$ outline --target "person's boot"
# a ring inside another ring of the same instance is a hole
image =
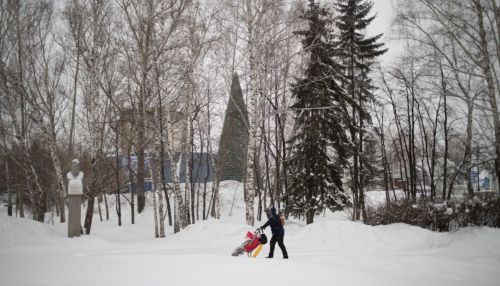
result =
[[[284,259],[288,259],[289,257],[288,258],[288,254],[286,250],[286,248],[284,252],[283,250],[283,257]]]
[[[267,258],[273,258],[273,254],[272,256],[271,254],[266,257]]]

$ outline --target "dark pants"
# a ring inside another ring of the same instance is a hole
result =
[[[288,258],[288,256],[286,248],[284,244],[284,235],[280,236],[277,236],[273,234],[273,235],[270,241],[270,248],[269,257],[272,258],[274,254],[274,251],[276,242],[277,242],[282,252],[283,256],[283,258]]]

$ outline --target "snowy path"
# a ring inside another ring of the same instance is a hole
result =
[[[283,261],[279,247],[273,260],[265,259],[268,249],[267,244],[258,258],[231,257],[230,252],[240,243],[245,232],[252,229],[243,224],[242,205],[237,204],[234,216],[198,223],[173,236],[169,227],[166,239],[153,239],[152,214],[147,212],[137,216],[137,224],[131,226],[124,215],[125,225],[119,228],[114,217],[109,221],[99,222],[96,216],[92,235],[73,239],[66,238],[66,226],[60,224],[52,225],[42,224],[27,220],[7,217],[4,209],[0,208],[0,284],[5,286],[24,285],[135,285],[184,285],[188,286],[205,285],[371,285],[417,285],[421,286],[440,285],[466,286],[500,285],[500,230],[489,228],[467,228],[454,233],[436,233],[402,224],[374,227],[348,221],[339,213],[331,214],[306,227],[300,222],[287,222],[285,240],[291,259]]]

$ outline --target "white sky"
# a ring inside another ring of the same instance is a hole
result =
[[[394,17],[394,10],[393,5],[395,0],[373,0],[374,6],[372,12],[377,14],[377,16],[370,26],[368,28],[368,35],[374,35],[382,33],[384,34],[382,40],[386,45],[390,49],[381,59],[382,66],[388,64],[399,55],[402,49],[399,42],[394,39],[394,33],[392,33],[391,28]]]

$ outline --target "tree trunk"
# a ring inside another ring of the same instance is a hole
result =
[[[207,179],[205,179],[203,188],[202,199],[203,199],[202,204],[202,220],[204,220],[206,219],[208,215],[206,215],[206,206],[207,188]]]
[[[161,185],[166,201],[167,211],[169,226],[172,226],[172,214],[169,195],[164,176],[165,172],[165,165],[164,167],[165,159],[165,146],[164,125],[163,108],[162,101],[162,97],[160,92],[158,92],[158,112],[157,117],[158,123],[160,130],[159,129],[160,153],[159,163],[161,174],[160,172]],[[156,81],[159,87],[159,72],[160,71],[156,70]],[[160,205],[163,209],[163,202],[160,202]],[[161,194],[159,199],[162,200]],[[161,223],[161,228],[164,223]],[[160,235],[161,237],[161,230]]]
[[[314,221],[314,210],[310,209],[308,210],[307,210],[305,214],[306,220],[306,224],[312,224]]]
[[[358,147],[357,145],[359,157],[359,176],[358,180],[359,188],[359,202],[363,219],[364,222],[366,219],[365,198],[364,195],[364,174],[365,172],[364,167],[364,163],[365,159],[363,147],[364,139],[364,122],[362,113],[361,108],[363,108],[363,103],[362,94],[360,91],[358,94],[358,106],[359,104],[358,117],[359,122],[358,131]],[[363,73],[361,77],[366,77]]]
[[[440,70],[441,80],[443,99],[443,105],[444,111],[443,113],[444,117],[443,121],[444,135],[444,141],[445,147],[444,145],[443,172],[443,179],[442,196],[443,202],[447,198],[446,193],[447,195],[447,189],[448,169],[447,171],[448,165],[448,145],[449,141],[448,136],[449,131],[448,122],[448,117],[447,94],[447,86],[443,69],[443,68],[440,62]],[[451,193],[450,191],[448,194],[448,199],[450,199]]]
[[[122,226],[121,208],[121,195],[120,184],[118,184],[116,198],[116,207],[115,205],[117,216],[118,222],[118,226]]]
[[[172,213],[170,199],[166,185],[164,181],[165,180],[162,180],[163,190],[165,197],[166,201],[167,213],[169,226],[172,226],[173,222],[172,217]],[[164,169],[162,166],[162,174],[164,174],[164,173],[163,169]]]
[[[94,205],[95,199],[92,193],[92,191],[90,191],[87,203],[87,207],[85,220],[84,225],[85,230],[85,234],[90,234],[94,209]]]
[[[128,171],[130,186],[130,191],[129,189],[131,196],[130,202],[131,212],[131,224],[134,224],[135,222],[135,195],[133,191],[133,187],[134,179],[130,157],[131,159],[131,151],[130,149],[131,147],[128,148],[127,157],[127,162]]]
[[[495,141],[495,152],[496,156],[495,161],[495,168],[496,176],[500,186],[500,120],[498,108],[497,103],[497,96],[495,92],[495,88],[494,81],[491,68],[491,62],[489,53],[488,49],[488,45],[487,32],[484,26],[483,17],[483,8],[480,0],[475,0],[474,3],[475,3],[478,20],[479,33],[482,57],[481,63],[482,65],[481,67],[485,76],[487,85],[487,93],[490,103],[492,114],[494,127]]]
[[[364,173],[363,166],[363,160],[362,161],[361,159],[359,163],[361,171],[359,175],[359,202],[361,214],[363,218],[363,220],[366,220],[365,198],[364,195],[364,176],[363,171]],[[360,133],[360,138],[361,136],[359,143],[360,152],[362,155],[363,149],[363,142],[362,133]]]
[[[215,177],[215,181],[213,181],[212,186],[212,197],[209,203],[209,210],[211,207],[211,215],[216,219],[220,219],[220,201],[219,186],[220,182],[219,182],[217,177]]]
[[[9,175],[8,163],[7,159],[5,163],[6,175],[6,186],[8,194],[8,216],[12,216],[13,214],[12,195],[12,194],[9,181],[10,180]]]
[[[175,159],[175,155],[173,150],[174,142],[172,126],[172,120],[169,109],[167,109],[168,116],[167,123],[167,130],[168,138],[166,146],[170,161],[171,165],[172,179],[174,187],[175,204],[174,205],[174,232],[180,231],[180,229],[184,229],[188,224],[186,220],[187,216],[185,202],[183,198],[180,186],[180,183],[177,171],[177,163]],[[178,158],[181,160],[181,157]]]
[[[24,186],[20,186],[16,191],[16,217],[18,212],[19,212],[19,216],[20,218],[24,218]]]
[[[190,199],[190,205],[191,223],[195,224],[195,190],[193,180],[193,167],[194,161],[193,157],[194,139],[194,135],[193,120],[195,119],[190,119],[189,122],[189,130],[190,134],[189,139],[189,149],[190,151],[188,155],[189,161],[186,162],[186,186],[189,185],[189,190],[188,188]]]
[[[121,209],[121,193],[120,174],[120,170],[119,143],[118,130],[116,127],[115,132],[115,145],[116,167],[115,171],[116,187],[116,203],[115,207],[117,215],[118,222],[118,226],[122,226]]]
[[[131,209],[131,224],[135,224],[135,195],[131,190],[131,203],[130,201]]]
[[[70,142],[69,143],[69,155],[73,157],[74,147],[74,139],[75,117],[76,113],[77,93],[78,79],[80,63],[80,50],[81,28],[81,24],[82,26],[81,19],[82,19],[80,13],[79,0],[76,0],[74,9],[77,14],[76,18],[77,18],[76,22],[77,28],[76,39],[76,61],[75,74],[73,80],[73,93],[71,113],[70,133],[69,138]]]
[[[186,114],[185,130],[186,134],[185,141],[183,144],[182,153],[182,157],[184,160],[186,165],[185,168],[185,186],[184,191],[185,207],[186,223],[189,224],[191,219],[190,214],[190,204],[192,200],[191,195],[191,170],[192,172],[191,163],[191,158],[190,154],[192,150],[192,133],[191,110],[191,86],[188,91],[189,95],[187,99]],[[192,83],[190,81],[189,85],[190,87]]]
[[[468,109],[467,120],[466,135],[465,148],[464,163],[466,167],[466,176],[467,190],[469,197],[474,197],[474,192],[472,184],[471,176],[472,168],[472,135],[473,113],[473,108],[474,102],[468,102]]]
[[[287,152],[285,134],[283,125],[280,125],[280,132],[281,144],[282,148],[281,149],[282,153],[283,171],[282,169],[283,175],[283,183],[285,199],[284,200],[285,208],[284,206],[285,211],[288,208],[286,208],[288,204],[288,194],[289,190],[288,183],[288,163]],[[285,218],[288,219],[288,212],[285,212]],[[279,204],[281,200],[278,200],[278,204]]]
[[[138,213],[142,213],[145,207],[145,188],[144,190],[145,179],[144,168],[145,170],[144,161],[145,160],[144,153],[143,143],[144,135],[142,130],[137,133],[142,134],[137,137],[142,139],[138,139],[137,148],[137,177],[136,181],[137,191],[137,209]]]
[[[159,215],[160,231],[159,235],[161,238],[165,237],[165,229],[164,224],[165,218],[163,206],[163,197],[161,189],[158,193],[159,199]]]
[[[32,195],[33,219],[43,223],[45,214],[45,193],[40,184],[39,178],[33,165],[27,150],[23,153],[23,160],[24,168],[27,169],[28,176],[27,179],[27,183],[30,187],[31,185]]]
[[[92,179],[88,194],[88,200],[85,221],[84,226],[86,235],[90,234],[93,216],[94,211],[95,195],[99,192],[96,192],[97,182],[97,173],[98,175],[97,163],[100,157],[101,156],[97,155],[96,156],[92,158]]]
[[[142,80],[140,84],[140,89],[138,102],[137,119],[137,142],[136,146],[137,166],[137,207],[138,213],[142,213],[145,207],[145,191],[144,187],[145,179],[145,149],[145,112],[146,114],[145,105],[146,90],[147,72],[145,71],[146,67],[142,67]],[[144,60],[143,58],[143,65],[145,65]]]
[[[100,195],[97,200],[98,208],[99,217],[101,222],[103,221],[103,219],[101,207],[101,203],[103,199],[102,200],[102,195]]]
[[[59,158],[59,154],[57,152],[55,129],[51,129],[51,138],[49,138],[49,145],[50,153],[55,172],[56,178],[57,178],[58,190],[57,192],[60,209],[60,222],[63,223],[66,221],[65,214],[65,202],[64,198],[67,193],[66,188],[65,182],[63,176],[62,170]]]
[[[244,185],[245,212],[246,214],[246,224],[253,226],[254,224],[254,208],[255,186],[255,162],[257,129],[258,125],[257,118],[257,93],[256,72],[257,64],[255,56],[254,38],[253,31],[253,25],[256,23],[252,23],[253,19],[252,5],[250,0],[246,0],[248,23],[248,38],[249,68],[250,77],[248,86],[249,98],[249,120],[248,124],[249,128],[249,139],[247,153],[246,181]]]
[[[151,193],[152,193],[153,199],[153,204],[154,222],[154,228],[155,238],[159,238],[159,227],[158,220],[157,207],[156,190],[156,189],[153,189]],[[156,188],[156,186],[154,187]]]
[[[162,190],[160,190],[162,187],[162,178],[160,172],[161,171],[160,164],[160,158],[150,158],[150,169],[154,184],[154,191],[153,198],[154,210],[155,232],[155,237],[165,237],[164,222]],[[159,204],[157,208],[156,195],[157,191],[159,195]],[[157,217],[156,210],[158,209],[159,220]]]
[[[208,150],[207,158],[207,164],[209,164],[208,162],[211,162],[211,165],[214,172],[212,178],[212,198],[209,203],[206,218],[208,217],[208,210],[212,210],[211,214],[214,218],[219,219],[220,217],[220,211],[219,188],[219,175],[216,163],[213,157],[213,152],[211,139],[210,114],[210,105],[207,105],[207,120],[208,124],[207,129],[208,127],[207,134],[207,152]],[[206,198],[206,189],[205,192],[205,196]],[[205,204],[205,199],[204,200],[204,206]]]
[[[109,220],[109,210],[107,198],[106,194],[104,194],[103,197],[104,197],[105,209],[106,216],[106,220]]]

